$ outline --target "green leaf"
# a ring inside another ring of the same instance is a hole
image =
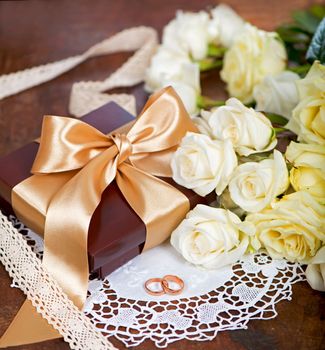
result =
[[[309,10],[311,14],[312,14],[321,20],[325,17],[325,6],[316,4],[314,6],[313,4]]]
[[[261,161],[269,158],[272,151],[267,151],[269,152],[265,152],[256,154],[252,154],[248,156],[241,156],[239,159],[240,163],[255,162],[259,162]]]
[[[307,11],[294,11],[293,16],[294,20],[304,29],[308,32],[312,34],[315,33],[320,21],[319,18],[312,14],[311,12]]]
[[[310,64],[306,64],[302,65],[293,67],[288,67],[287,69],[295,73],[296,73],[302,77],[304,77],[307,73],[309,70],[311,66]]]
[[[270,138],[270,144],[276,137],[276,128],[273,127],[272,130]]]
[[[246,103],[245,102],[245,106],[248,108],[255,108],[256,104],[256,102],[254,101]]]
[[[325,64],[325,18],[324,18],[319,25],[316,32],[313,37],[310,45],[307,52],[306,57],[308,61],[312,63],[313,61],[318,60],[323,64]]]
[[[278,134],[288,130],[289,129],[283,128],[274,128],[275,134],[278,135]]]
[[[227,50],[226,48],[219,46],[216,45],[212,43],[211,42],[208,46],[208,56],[213,57],[219,57],[219,58],[223,56]]]
[[[283,25],[279,27],[278,27],[276,31],[284,42],[289,43],[305,43],[310,41],[311,35],[301,28],[295,25]]]
[[[276,124],[282,126],[286,125],[288,121],[287,119],[277,114],[271,113],[264,113],[269,120],[270,120],[272,124]]]
[[[213,107],[217,107],[221,106],[225,104],[225,101],[218,100],[214,100],[208,97],[200,95],[200,96],[197,97],[197,106],[201,109],[209,109]]]
[[[288,57],[289,64],[290,66],[293,62],[295,65],[296,66],[298,66],[306,64],[306,60],[305,55],[306,57],[307,46],[303,52],[296,49],[293,45],[289,44],[286,44],[286,49]]]
[[[201,73],[202,72],[203,72],[217,68],[218,68],[222,67],[223,61],[224,60],[217,60],[210,58],[206,58],[197,62],[199,65]]]

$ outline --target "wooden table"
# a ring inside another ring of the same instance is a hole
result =
[[[81,53],[95,43],[125,28],[140,25],[150,25],[160,30],[174,15],[177,9],[191,10],[196,11],[215,4],[214,0],[166,0],[162,1],[148,0],[117,0],[113,1],[97,0],[67,0],[47,1],[4,1],[0,3],[0,75]],[[248,325],[248,329],[220,333],[212,342],[197,342],[181,341],[170,346],[169,349],[206,350],[219,349],[286,349],[325,349],[325,295],[312,290],[305,282],[293,286],[293,301],[282,301],[276,307],[278,315],[275,319],[267,321],[251,321]],[[50,82],[17,95],[0,101],[0,155],[5,154],[34,139],[39,135],[42,117],[45,114],[67,115],[68,99],[72,82],[80,80],[91,80],[102,79],[111,74],[130,54],[115,54],[89,60],[70,72]],[[280,23],[288,20],[293,9],[304,8],[313,2],[306,0],[271,0],[267,2],[255,0],[230,0],[225,2],[233,6],[245,19],[266,30],[271,30]],[[17,289],[10,288],[10,280],[2,265],[0,271],[0,335],[4,331],[24,300],[24,295]],[[38,344],[16,347],[12,349],[49,350],[61,350],[70,348],[62,340],[56,340]],[[220,83],[216,83],[217,73],[203,82],[204,93],[222,99],[225,95]],[[146,98],[142,84],[126,91],[131,91],[137,98],[138,110],[142,107]],[[139,347],[144,350],[155,348],[151,342],[146,342]],[[121,349],[126,349],[121,343],[112,338],[113,343]]]

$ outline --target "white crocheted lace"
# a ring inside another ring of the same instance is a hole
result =
[[[107,277],[104,281],[92,280],[89,285],[89,294],[83,311],[101,331],[103,335],[109,337],[113,335],[127,346],[136,346],[149,339],[153,341],[157,347],[167,347],[170,343],[183,339],[201,341],[214,339],[219,331],[247,328],[247,323],[252,319],[270,319],[277,315],[274,305],[283,299],[291,300],[292,284],[305,279],[302,267],[284,260],[273,260],[264,253],[246,256],[238,263],[230,267],[210,271],[199,269],[185,262],[168,243],[146,252],[123,266]],[[166,274],[176,274],[185,280],[185,290],[181,296],[168,296],[154,297],[144,293],[143,282],[152,277],[161,277]],[[37,254],[42,255],[43,242],[36,234],[26,228],[14,217],[9,218],[27,240]],[[65,329],[69,334],[75,331],[73,326],[70,330]],[[82,335],[78,332],[76,338]]]
[[[49,274],[43,266],[40,260],[32,250],[25,239],[31,237],[26,234],[27,229],[24,229],[25,233],[24,236],[19,233],[0,211],[0,260],[12,278],[14,285],[22,290],[37,310],[54,328],[60,332],[66,342],[70,345],[71,349],[82,350],[105,350],[116,349],[98,330],[94,324],[81,312],[76,307],[62,290],[58,284]]]
[[[107,94],[102,92],[118,87],[125,87],[132,86],[141,82],[144,80],[145,72],[158,43],[157,33],[153,28],[141,26],[124,30],[105,40],[93,46],[82,54],[64,59],[59,61],[0,76],[0,100],[4,98],[51,80],[75,67],[89,58],[104,55],[125,51],[137,51],[121,67],[103,81],[91,81],[74,83],[71,92],[69,109],[71,114],[78,116],[84,115],[108,102],[113,101],[117,103],[132,114],[135,114],[135,99],[133,95],[125,94]]]

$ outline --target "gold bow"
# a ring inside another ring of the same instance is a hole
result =
[[[154,176],[171,177],[170,157],[187,131],[197,131],[178,96],[173,89],[169,87],[154,95],[149,99],[142,112],[127,134],[116,134],[106,135],[80,120],[51,116],[44,117],[39,149],[31,171],[34,175],[16,186],[12,194],[13,206],[18,214],[35,213],[32,206],[44,208],[38,214],[40,228],[45,222],[44,237],[45,245],[43,263],[75,304],[81,309],[86,297],[88,282],[88,272],[87,239],[90,220],[101,199],[101,194],[114,179],[123,195],[132,208],[145,224],[147,235],[144,250],[154,246],[164,241],[183,218],[189,209],[188,198],[172,186]],[[27,300],[1,340],[1,346],[15,345],[51,339],[60,336],[36,312]],[[17,326],[27,328],[26,334],[18,336]],[[29,201],[29,210],[25,207]]]

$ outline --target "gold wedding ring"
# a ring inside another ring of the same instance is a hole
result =
[[[180,278],[178,276],[172,275],[166,275],[162,278],[152,278],[147,280],[144,285],[144,288],[147,293],[154,296],[160,296],[165,294],[172,295],[177,295],[181,293],[183,291],[184,287],[184,281]],[[154,283],[160,283],[161,287],[161,290],[151,290],[150,285]],[[170,287],[170,283],[172,283],[177,284],[178,288],[176,289]]]
[[[149,294],[155,296],[159,296],[165,294],[165,292],[162,286],[162,279],[160,278],[151,278],[146,281],[144,285],[145,291]],[[150,286],[150,285],[154,283],[160,283],[161,287],[161,290],[157,290],[157,291],[151,289]]]
[[[162,287],[166,294],[173,295],[177,295],[181,293],[183,291],[184,287],[184,281],[180,278],[178,276],[172,275],[165,275],[162,279]],[[179,288],[175,289],[170,288],[169,282],[173,282],[177,284]]]

